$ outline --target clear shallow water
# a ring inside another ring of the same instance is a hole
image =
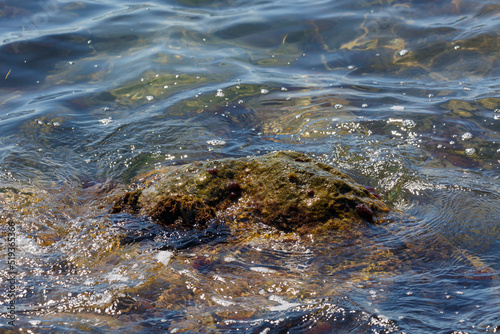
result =
[[[185,1],[129,3],[116,1],[24,3],[5,1],[0,4],[0,171],[2,215],[10,215],[17,226],[17,326],[40,332],[147,332],[154,328],[182,332],[266,331],[277,332],[405,332],[410,333],[493,332],[499,324],[498,277],[500,109],[498,59],[499,6],[494,1],[387,1],[249,2]],[[243,247],[234,240],[217,245],[228,233],[216,230],[212,245],[201,244],[181,251],[157,250],[166,244],[182,245],[201,238],[193,232],[162,231],[150,223],[125,216],[109,217],[104,197],[112,187],[123,187],[134,175],[167,164],[258,154],[280,149],[295,149],[344,170],[363,184],[373,186],[390,205],[409,216],[353,243],[335,240],[271,242],[257,239]],[[24,205],[25,196],[8,187],[28,192],[40,200]],[[7,252],[3,238],[2,276],[7,277]],[[133,239],[129,244],[117,242],[124,234]],[[197,265],[206,256],[214,265]]]

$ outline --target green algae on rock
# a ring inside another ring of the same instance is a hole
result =
[[[195,227],[204,225],[212,219],[230,214],[242,215],[252,215],[265,224],[286,231],[295,231],[301,233],[315,233],[331,230],[346,230],[366,222],[378,222],[372,218],[389,211],[388,207],[373,194],[346,175],[328,165],[315,161],[303,154],[290,151],[280,151],[261,156],[241,159],[223,159],[216,161],[167,167],[136,178],[134,184],[137,188],[117,198],[109,213],[126,212],[150,216],[153,220],[162,225],[169,226],[181,224]]]

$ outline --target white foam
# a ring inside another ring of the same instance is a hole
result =
[[[212,300],[216,303],[223,306],[230,306],[235,304],[235,303],[230,301],[215,297],[212,297]]]
[[[168,266],[169,263],[174,254],[173,252],[169,251],[159,251],[156,255],[155,257],[158,261],[159,262],[166,266]]]
[[[269,296],[269,300],[274,301],[279,303],[281,305],[268,307],[268,310],[271,311],[283,311],[293,307],[299,306],[301,304],[297,303],[291,303],[283,299],[282,297],[274,295]]]
[[[217,139],[212,139],[214,140],[208,140],[206,143],[213,146],[224,146],[226,143],[226,141]]]
[[[271,274],[272,273],[276,273],[276,271],[275,270],[264,267],[250,267],[250,270],[261,273]]]
[[[105,275],[104,276],[108,281],[113,282],[125,282],[129,281],[129,277],[126,276],[120,273],[120,269],[116,268],[113,269],[113,270]]]

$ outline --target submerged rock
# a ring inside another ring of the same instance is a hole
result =
[[[136,214],[147,215],[160,225],[171,226],[202,227],[215,218],[231,215],[247,215],[267,225],[286,231],[293,231],[301,233],[316,233],[329,230],[346,230],[368,223],[376,223],[381,214],[389,211],[388,207],[372,193],[346,175],[328,165],[315,161],[303,154],[289,151],[268,153],[262,156],[240,159],[226,159],[209,162],[167,167],[138,177],[134,180],[135,189],[124,194],[115,201],[109,213],[126,212]]]

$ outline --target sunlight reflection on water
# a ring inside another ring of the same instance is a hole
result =
[[[403,2],[330,1],[277,3],[265,1],[233,2],[179,0],[131,5],[115,1],[34,4],[6,2],[0,6],[0,56],[0,209],[2,232],[7,232],[7,221],[15,221],[17,234],[17,294],[19,325],[42,332],[107,330],[125,332],[147,332],[152,328],[173,332],[191,332],[209,328],[212,332],[244,331],[310,333],[333,332],[389,332],[496,331],[498,320],[498,279],[499,156],[498,40],[494,20],[500,9],[496,3],[467,1]],[[352,176],[363,185],[369,186],[398,212],[387,223],[355,241],[278,234],[261,225],[247,231],[271,236],[238,243],[226,226],[213,225],[206,231],[170,231],[132,215],[106,215],[114,193],[121,191],[134,176],[164,166],[225,157],[241,157],[285,149],[301,151]],[[1,257],[1,277],[8,277],[6,258]]]

